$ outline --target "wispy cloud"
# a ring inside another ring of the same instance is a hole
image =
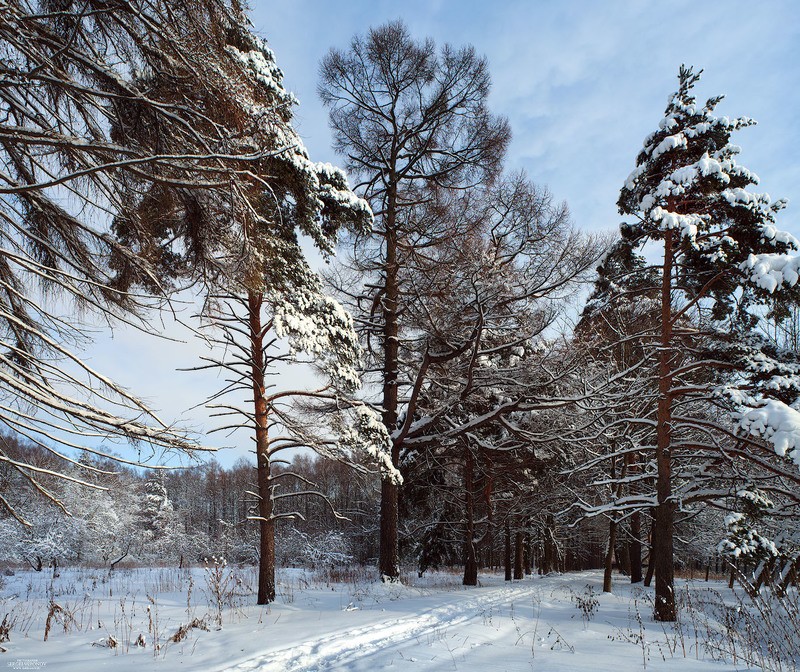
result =
[[[492,99],[493,110],[509,117],[515,135],[507,161],[511,168],[524,167],[536,181],[547,185],[558,198],[568,200],[577,224],[585,228],[613,228],[619,221],[615,206],[618,190],[632,167],[644,136],[655,128],[675,83],[679,64],[685,63],[706,69],[700,95],[727,94],[720,108],[722,113],[755,117],[761,125],[740,135],[744,162],[761,176],[764,189],[800,203],[799,169],[800,131],[794,117],[800,104],[800,5],[792,1],[753,3],[734,1],[723,5],[682,0],[671,2],[577,0],[554,2],[520,0],[516,2],[407,2],[400,6],[390,2],[258,2],[252,14],[255,27],[271,42],[291,88],[300,96],[300,128],[314,154],[333,161],[326,116],[315,95],[317,64],[330,46],[346,47],[352,35],[401,15],[418,38],[430,36],[440,43],[471,43],[489,58],[494,84]],[[782,225],[800,234],[799,217],[790,210]]]
[[[800,4],[793,1],[750,3],[739,1],[720,3],[587,0],[494,2],[410,0],[401,4],[389,1],[253,0],[252,19],[257,30],[271,43],[289,86],[301,100],[295,118],[314,160],[334,161],[326,113],[316,97],[318,62],[331,46],[346,48],[352,36],[391,19],[404,18],[414,35],[457,44],[471,43],[489,58],[494,84],[491,102],[494,111],[510,118],[514,136],[508,159],[509,169],[525,168],[536,182],[547,185],[556,197],[568,201],[577,225],[588,229],[612,229],[620,222],[615,205],[619,189],[632,167],[644,136],[655,128],[675,83],[680,63],[706,68],[699,95],[728,94],[720,109],[721,113],[755,117],[761,124],[739,134],[743,162],[761,176],[763,189],[794,201],[781,224],[800,237],[800,126],[796,119],[800,97]],[[164,342],[120,331],[113,340],[101,338],[90,349],[94,364],[152,402],[165,418],[185,417],[189,424],[208,430],[215,425],[204,410],[182,413],[218,389],[221,382],[214,374],[176,373],[175,368],[195,366],[204,352],[202,343],[170,324],[166,330],[187,342]],[[248,439],[240,438],[238,455],[250,448]]]

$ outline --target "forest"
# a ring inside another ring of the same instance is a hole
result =
[[[254,604],[272,605],[281,568],[371,567],[389,587],[405,572],[456,571],[463,586],[480,586],[480,573],[500,571],[506,579],[601,569],[603,592],[613,592],[613,579],[653,587],[652,617],[663,624],[678,621],[676,575],[714,576],[755,596],[763,589],[796,593],[800,563],[800,241],[781,227],[785,202],[762,191],[757,175],[738,163],[735,134],[755,122],[717,113],[722,97],[694,98],[701,71],[683,64],[665,110],[639,148],[630,146],[630,172],[612,195],[622,222],[612,235],[583,231],[549,189],[505,162],[513,128],[490,108],[490,63],[470,45],[436,44],[398,20],[356,31],[347,48],[331,48],[319,65],[318,86],[340,167],[312,160],[294,124],[299,102],[284,86],[280,62],[236,0],[0,0],[0,566],[55,574],[65,567],[197,567],[216,557],[257,570]],[[91,362],[93,324],[115,325],[158,340],[164,319],[189,302],[192,310],[180,317],[208,347],[193,370],[216,372],[220,388],[204,402],[215,433],[244,436],[248,452],[229,467],[219,464],[209,437],[166,416]]]

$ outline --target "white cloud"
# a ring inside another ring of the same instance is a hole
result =
[[[761,125],[740,135],[744,163],[761,175],[763,186],[775,196],[799,201],[796,157],[800,148],[800,132],[793,116],[800,103],[800,6],[791,1],[751,4],[739,0],[722,6],[685,0],[663,4],[634,0],[547,2],[436,2],[378,3],[363,1],[335,4],[323,2],[258,2],[253,11],[254,24],[271,42],[288,83],[300,97],[299,118],[311,152],[333,162],[326,116],[315,95],[317,64],[330,46],[345,47],[352,35],[402,15],[417,38],[432,37],[439,43],[471,43],[488,56],[494,84],[491,100],[494,111],[510,117],[514,137],[508,159],[510,168],[525,167],[536,181],[546,183],[557,198],[567,200],[579,227],[608,229],[619,224],[615,204],[622,181],[630,171],[644,136],[654,128],[675,85],[679,65],[684,62],[706,70],[699,91],[705,96],[727,93],[721,112],[758,118]],[[791,208],[782,225],[800,235]]]

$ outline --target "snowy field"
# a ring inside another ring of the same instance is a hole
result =
[[[429,572],[423,579],[407,578],[409,585],[381,585],[360,569],[331,576],[300,569],[281,570],[277,603],[264,607],[255,606],[252,591],[256,576],[252,567],[240,570],[215,565],[187,570],[167,568],[108,570],[64,569],[54,581],[48,572],[19,571],[5,578],[0,595],[0,616],[12,623],[9,641],[1,642],[0,664],[11,669],[52,669],[60,672],[168,670],[264,672],[327,670],[369,671],[386,669],[479,671],[546,670],[554,671],[655,670],[757,670],[755,656],[728,626],[737,612],[736,597],[722,582],[679,581],[682,622],[677,628],[652,621],[652,590],[628,585],[624,577],[617,578],[614,595],[601,595],[602,576],[598,571],[529,578],[508,584],[498,575],[481,575],[479,588],[462,588],[459,574]],[[775,663],[774,669],[792,670],[792,662]]]

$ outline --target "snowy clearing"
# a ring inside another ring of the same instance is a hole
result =
[[[14,669],[54,668],[65,672],[105,669],[125,672],[144,669],[249,672],[283,672],[321,670],[556,670],[736,670],[756,668],[732,659],[720,644],[732,641],[718,621],[698,613],[697,605],[727,602],[735,608],[736,598],[722,582],[679,581],[682,623],[676,627],[652,621],[652,589],[628,585],[626,577],[616,577],[615,595],[601,594],[602,574],[595,571],[538,577],[506,583],[500,575],[481,574],[479,588],[462,588],[459,575],[432,571],[422,579],[407,579],[417,585],[386,585],[370,581],[363,571],[331,577],[303,569],[284,569],[279,574],[279,601],[264,608],[253,605],[254,570],[211,567],[186,570],[165,568],[116,570],[65,569],[54,581],[49,573],[21,570],[6,578],[0,597],[0,615],[8,614],[13,626],[1,660]],[[194,621],[195,625],[181,641],[171,641],[180,628]],[[61,610],[49,610],[50,594]]]

